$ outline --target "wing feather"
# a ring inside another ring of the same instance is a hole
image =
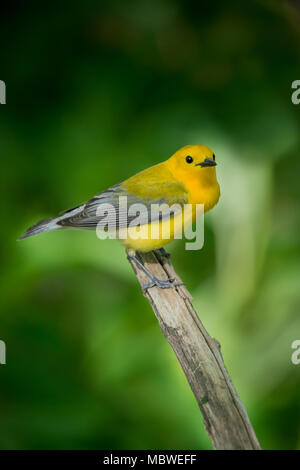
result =
[[[135,195],[131,189],[127,187],[126,182],[115,185],[98,194],[81,206],[83,209],[68,217],[68,211],[65,211],[63,216],[58,223],[63,226],[69,226],[88,229],[95,229],[104,216],[108,224],[117,228],[126,228],[129,226],[142,225],[172,217],[180,210],[187,201],[187,193],[185,187],[176,181],[160,182],[152,181],[149,183],[136,183],[134,186]],[[158,206],[155,211],[150,206],[155,203],[161,205],[175,206],[171,214],[167,206],[163,207],[160,211]],[[145,209],[140,213],[138,218],[136,212],[132,211],[136,204],[143,204]],[[127,197],[127,204],[120,203],[122,197]]]

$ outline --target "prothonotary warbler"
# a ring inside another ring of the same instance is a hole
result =
[[[213,151],[205,145],[187,145],[177,151],[165,161],[140,172],[121,183],[115,185],[91,198],[85,203],[63,212],[56,218],[43,220],[28,229],[20,240],[41,233],[64,228],[96,229],[100,228],[108,232],[113,228],[117,238],[121,240],[128,250],[129,255],[147,274],[151,280],[152,284],[161,287],[171,287],[177,284],[170,281],[163,281],[156,278],[142,265],[135,255],[135,251],[147,252],[161,248],[178,236],[178,232],[182,231],[184,225],[191,224],[197,216],[196,205],[201,204],[205,212],[209,210],[218,202],[220,195],[220,190],[216,175],[216,160]],[[181,209],[190,204],[189,220],[184,220]]]

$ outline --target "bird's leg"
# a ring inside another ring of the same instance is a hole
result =
[[[137,266],[148,276],[151,281],[150,283],[142,286],[142,288],[144,291],[151,287],[156,286],[162,288],[170,288],[175,286],[182,285],[182,283],[180,282],[174,282],[174,279],[162,280],[159,279],[154,276],[141,262],[135,255],[131,254],[127,254],[128,259],[134,261]]]

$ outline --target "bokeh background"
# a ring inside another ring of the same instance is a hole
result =
[[[174,265],[194,296],[194,304],[209,333],[220,341],[226,364],[264,449],[300,449],[300,367],[291,363],[291,342],[300,338],[299,151],[300,106],[291,103],[291,82],[300,78],[300,17],[298,4],[289,1],[207,2],[157,0],[61,2],[54,0],[50,4],[25,2],[0,12],[0,78],[7,84],[7,104],[0,107],[1,191],[1,296],[0,338],[7,344],[7,365],[0,365],[0,448],[13,449],[211,449],[197,405],[173,353],[161,333],[154,316],[135,279],[121,245],[114,241],[99,241],[93,232],[75,231],[54,232],[20,242],[15,241],[31,223],[84,201],[99,191],[167,158],[182,145],[201,143],[214,148],[222,194],[219,204],[205,219],[205,245],[201,251],[184,251],[184,241],[175,241],[170,247]]]

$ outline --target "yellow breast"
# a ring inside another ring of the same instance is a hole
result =
[[[169,177],[168,171],[174,180],[185,186],[188,195],[187,204],[191,205],[189,210],[174,216],[173,218],[151,223],[140,227],[131,227],[126,229],[126,236],[123,236],[123,242],[126,247],[139,251],[145,252],[160,248],[170,242],[175,238],[181,238],[180,235],[184,232],[184,228],[191,224],[197,217],[196,205],[204,204],[204,213],[208,211],[218,202],[220,195],[220,189],[217,181],[215,167],[207,168],[203,169],[195,168],[188,173],[178,167],[175,160],[172,158],[159,166],[160,170],[164,168],[161,175]],[[157,173],[157,168],[154,167],[154,178]],[[172,196],[172,202],[176,202],[176,198]]]
[[[123,242],[126,247],[139,251],[146,252],[161,248],[176,238],[183,238],[184,228],[190,225],[197,218],[196,205],[199,204],[204,204],[204,213],[209,210],[218,202],[220,195],[219,185],[212,188],[207,188],[201,191],[198,187],[197,190],[191,192],[187,203],[192,206],[188,209],[170,219],[163,220],[138,227],[129,227],[128,229],[124,229]]]

